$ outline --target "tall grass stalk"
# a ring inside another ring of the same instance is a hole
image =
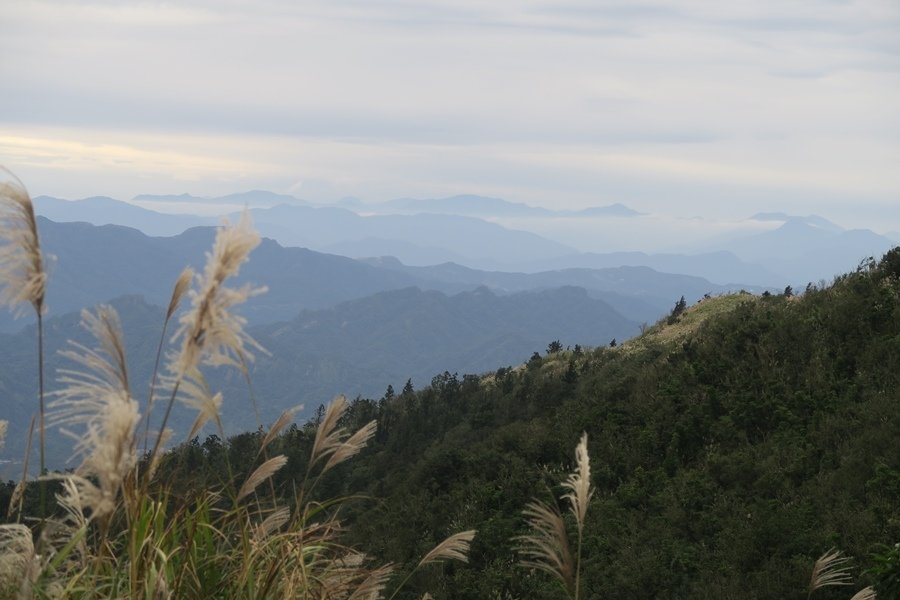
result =
[[[43,318],[47,279],[40,245],[36,218],[32,201],[24,185],[14,175],[1,166],[0,173],[6,181],[0,182],[0,260],[0,304],[6,305],[18,315],[22,312],[22,305],[30,304],[35,312],[37,323],[37,366],[39,413],[39,460],[41,474],[46,470],[45,414],[43,328]],[[46,485],[41,483],[41,518],[46,517]]]
[[[562,485],[569,491],[560,498],[567,502],[577,528],[577,539],[574,554],[569,541],[565,519],[557,507],[537,500],[530,502],[523,512],[531,530],[530,534],[517,537],[521,559],[521,566],[547,573],[557,580],[567,597],[577,600],[581,599],[581,553],[583,542],[583,531],[588,506],[593,493],[590,483],[590,464],[587,446],[588,438],[585,432],[575,449],[576,468]]]

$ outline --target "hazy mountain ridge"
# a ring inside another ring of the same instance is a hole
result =
[[[417,386],[426,384],[439,372],[479,373],[525,361],[535,351],[542,351],[550,341],[558,339],[565,345],[603,345],[613,338],[623,339],[638,333],[638,324],[625,318],[604,302],[589,297],[583,289],[570,288],[497,296],[485,288],[453,295],[408,288],[384,292],[322,310],[306,310],[290,321],[248,328],[250,333],[272,354],[259,353],[250,369],[254,395],[262,422],[271,422],[286,408],[304,403],[305,415],[337,394],[378,396],[390,383],[396,387],[411,378]],[[23,448],[28,422],[36,407],[36,327],[30,326],[15,334],[0,334],[0,359],[7,367],[0,375],[0,392],[7,402],[4,417],[10,420],[9,447]],[[110,301],[121,315],[135,397],[144,400],[163,321],[163,309],[135,295]],[[224,391],[223,419],[232,434],[246,429],[257,419],[244,379],[232,371],[211,369],[207,373],[212,389]],[[57,352],[68,347],[68,340],[94,345],[80,326],[79,313],[70,313],[46,319],[45,349],[48,390],[54,390],[57,369],[73,366]],[[172,423],[183,435],[194,417],[180,407],[174,414]],[[66,440],[54,435],[54,456],[65,456]]]
[[[628,207],[621,203],[616,203],[604,206],[597,206],[579,210],[554,210],[516,202],[511,202],[503,199],[469,194],[427,199],[403,198],[375,204],[353,204],[355,208],[377,212],[386,212],[397,211],[411,213],[436,213],[485,217],[566,217],[573,218],[587,216],[631,217],[643,214]]]
[[[208,208],[218,202],[225,206],[249,205],[260,232],[286,246],[298,246],[355,257],[394,255],[405,264],[421,266],[451,261],[479,269],[528,272],[578,267],[648,266],[660,271],[700,276],[722,285],[803,286],[809,281],[830,280],[835,274],[854,268],[863,258],[880,255],[895,243],[894,239],[865,230],[848,230],[818,215],[796,216],[781,212],[756,213],[747,222],[782,224],[756,234],[734,232],[718,235],[706,242],[687,244],[696,248],[691,253],[581,252],[525,229],[545,219],[581,222],[577,217],[596,218],[606,227],[626,216],[629,223],[641,223],[645,215],[618,204],[575,211],[555,211],[494,198],[466,195],[435,199],[401,199],[370,206],[359,201],[337,206],[313,206],[293,197],[258,190],[214,198],[198,198],[191,196],[137,196],[142,202],[193,203]],[[147,233],[172,235],[193,226],[218,223],[218,218],[160,213],[108,198],[91,198],[80,201],[64,201],[41,196],[37,201],[38,213],[57,219],[122,224],[138,228]],[[372,214],[371,206],[380,206],[383,212],[404,212],[411,214]],[[506,220],[520,229],[512,229],[484,219]],[[565,237],[558,230],[552,237]]]
[[[653,321],[682,295],[696,297],[729,289],[695,278],[664,274],[645,269],[571,270],[533,274],[486,272],[455,266],[406,267],[397,261],[360,261],[296,247],[286,247],[265,238],[236,281],[268,286],[268,293],[249,300],[244,312],[254,324],[291,319],[304,309],[319,309],[379,292],[411,286],[456,293],[484,285],[500,293],[578,285],[589,290],[593,296],[606,300],[634,321]],[[187,264],[201,269],[214,237],[214,227],[193,228],[173,237],[151,237],[131,228],[113,225],[95,226],[85,223],[57,223],[41,217],[37,220],[45,252],[56,257],[50,268],[47,299],[50,314],[61,314],[87,307],[121,295],[138,294],[157,305],[166,305],[174,280]],[[14,319],[7,313],[0,315],[0,331],[15,331],[30,321]]]
[[[297,245],[317,249],[374,238],[390,239],[425,247],[439,247],[478,264],[504,264],[572,253],[574,249],[529,232],[510,229],[473,217],[453,215],[426,214],[362,216],[346,209],[330,207],[316,208],[283,205],[267,209],[251,209],[255,225],[263,235],[274,238],[285,245]],[[397,257],[402,260],[416,257],[412,254]]]
[[[56,223],[39,216],[38,225],[45,252],[56,257],[50,268],[47,297],[50,314],[59,314],[91,306],[117,296],[139,293],[154,304],[165,305],[178,275],[185,266],[192,265],[196,270],[203,267],[206,252],[212,247],[215,229],[210,227],[193,228],[173,237],[150,237],[134,229],[114,225],[94,226],[84,223]],[[237,281],[267,285],[269,293],[250,299],[245,312],[255,323],[293,318],[302,308],[323,308],[349,299],[362,297],[380,291],[413,285],[417,282],[403,273],[373,267],[345,257],[324,254],[301,248],[285,248],[271,240],[263,240]],[[4,313],[0,318],[0,330],[13,331],[23,324]]]
[[[192,215],[163,213],[146,209],[136,205],[106,197],[94,197],[71,201],[47,196],[39,196],[33,199],[35,208],[37,214],[55,222],[83,222],[95,225],[119,225],[137,229],[150,236],[170,236],[177,235],[192,227],[217,224],[217,219]]]
[[[365,259],[367,263],[401,271],[415,277],[429,286],[452,284],[463,286],[484,286],[498,292],[505,293],[573,286],[586,289],[591,296],[606,301],[624,315],[638,321],[654,321],[682,296],[694,301],[708,294],[719,294],[740,289],[762,292],[762,288],[737,285],[728,286],[716,285],[702,278],[686,275],[658,272],[648,267],[638,266],[610,267],[597,269],[570,268],[532,273],[523,273],[472,269],[455,263],[447,263],[423,267],[404,265],[393,257]]]
[[[763,266],[798,286],[808,282],[829,281],[841,273],[853,270],[864,258],[881,256],[894,246],[894,240],[865,229],[846,230],[812,214],[808,217],[789,217],[777,228],[762,233],[730,240],[719,245],[743,260]]]

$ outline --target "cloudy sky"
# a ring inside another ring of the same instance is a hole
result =
[[[0,161],[19,175],[33,193],[72,198],[103,194],[125,199],[141,193],[190,193],[209,197],[258,187],[323,202],[354,195],[366,201],[474,193],[551,207],[572,208],[621,202],[642,211],[735,218],[763,210],[821,214],[847,225],[900,230],[900,4],[897,0],[571,1],[191,0],[180,2],[37,0],[1,3],[0,14]]]

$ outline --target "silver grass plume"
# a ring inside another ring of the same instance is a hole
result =
[[[194,270],[190,267],[185,267],[177,279],[172,292],[166,314],[167,319],[171,318],[177,310],[183,297],[190,287],[190,285],[194,278],[195,274]]]
[[[337,424],[346,412],[347,404],[346,398],[342,395],[338,395],[326,408],[322,421],[318,425],[311,453],[310,462],[310,468],[322,458],[332,453],[340,443],[344,432],[342,428],[338,428]]]
[[[570,509],[576,520],[577,526],[580,534],[583,529],[587,508],[594,491],[590,488],[590,467],[587,446],[587,434],[584,432],[576,449],[576,471],[569,475],[567,481],[562,485],[570,491],[562,497],[570,502]]]
[[[377,600],[382,597],[381,595],[394,570],[393,565],[385,565],[368,571],[368,575],[350,595],[346,600]]]
[[[268,430],[260,444],[260,448],[257,454],[262,454],[268,446],[293,419],[297,412],[303,409],[303,404],[298,406],[284,410],[279,417]]]
[[[808,591],[809,594],[818,589],[828,586],[850,585],[853,581],[849,571],[849,564],[850,558],[843,555],[841,551],[833,548],[826,552],[815,561],[811,575]]]
[[[212,393],[205,378],[198,368],[193,368],[183,375],[178,388],[178,398],[185,405],[197,411],[197,416],[187,437],[191,439],[199,433],[208,421],[212,421],[221,426],[219,416],[223,398],[221,392]],[[166,380],[167,385],[174,386],[175,382]]]
[[[62,539],[64,545],[70,541],[79,530],[87,530],[88,520],[85,515],[85,507],[82,503],[82,499],[76,481],[72,478],[68,477],[63,479],[62,484],[63,492],[56,495],[57,502],[64,512],[62,519],[55,522],[65,534]],[[83,535],[74,547],[77,557],[84,558],[88,556],[87,547]]]
[[[188,292],[192,306],[179,320],[179,326],[173,338],[181,347],[172,358],[169,368],[174,377],[178,378],[202,364],[214,366],[229,365],[244,369],[247,362],[254,360],[251,350],[264,351],[262,347],[244,331],[245,319],[232,313],[231,309],[251,297],[266,291],[265,287],[257,288],[248,284],[238,288],[225,287],[225,280],[238,274],[242,264],[248,260],[248,254],[260,243],[260,238],[250,223],[249,214],[245,211],[237,225],[226,226],[218,230],[212,251],[207,253],[207,260],[203,273],[194,277],[196,287]]]
[[[5,524],[0,526],[0,594],[5,598],[31,598],[31,586],[39,571],[39,558],[35,553],[31,530],[23,524]]]
[[[529,535],[520,536],[515,539],[519,542],[518,552],[524,556],[520,563],[523,567],[536,569],[547,573],[556,578],[570,596],[575,586],[575,566],[570,549],[564,519],[557,509],[539,501],[535,501],[528,504],[523,512],[532,531]]]
[[[266,461],[257,468],[246,480],[239,491],[236,499],[239,501],[251,493],[262,483],[270,478],[287,463],[287,457],[283,455],[279,455]]]
[[[321,460],[328,458],[322,470],[323,473],[333,467],[356,455],[364,448],[374,435],[377,427],[376,421],[369,422],[352,435],[349,436],[343,427],[338,427],[339,422],[346,412],[348,404],[344,395],[339,395],[327,407],[322,421],[318,426],[310,458],[310,468]]]
[[[2,450],[5,444],[5,441],[8,428],[8,421],[4,420],[0,420],[0,450]]]
[[[38,314],[43,313],[46,288],[46,275],[40,247],[35,214],[31,199],[21,182],[5,168],[0,167],[0,172],[12,180],[0,182],[0,242],[4,242],[0,247],[0,303],[8,306],[19,314],[22,304],[31,304]]]
[[[98,345],[92,348],[70,341],[71,349],[60,353],[82,369],[61,369],[59,381],[64,387],[54,394],[56,398],[51,404],[51,424],[62,426],[64,432],[76,439],[75,456],[81,458],[81,463],[72,479],[82,504],[92,510],[92,519],[110,514],[115,508],[118,495],[125,477],[136,461],[134,438],[136,426],[139,420],[138,404],[132,397],[129,389],[123,338],[117,312],[109,306],[99,306],[94,313],[82,310],[82,324],[95,339]],[[81,427],[81,432],[70,431],[71,426]]]
[[[569,508],[575,519],[578,532],[578,538],[574,560],[566,529],[565,520],[556,506],[550,506],[542,502],[536,501],[529,503],[523,512],[532,530],[531,534],[518,537],[520,543],[519,551],[524,557],[521,562],[522,566],[543,571],[555,577],[570,596],[577,600],[580,596],[580,572],[582,537],[587,508],[593,493],[590,484],[590,466],[587,434],[583,433],[575,450],[576,468],[562,485],[569,491],[560,498],[568,501]]]
[[[264,520],[254,527],[253,532],[253,541],[259,543],[267,539],[274,533],[282,528],[290,520],[290,507],[283,506],[274,509],[268,514]]]
[[[877,596],[875,589],[871,586],[867,586],[867,587],[860,590],[851,597],[850,600],[876,600]]]
[[[323,472],[351,458],[360,452],[368,443],[375,434],[377,427],[377,423],[374,419],[365,425],[348,438],[340,443],[335,449],[331,456],[323,468]]]
[[[471,542],[476,534],[476,530],[469,530],[453,534],[436,546],[422,558],[417,568],[428,564],[445,560],[457,560],[463,562],[468,562],[468,554]]]

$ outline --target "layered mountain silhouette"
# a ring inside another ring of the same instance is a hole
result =
[[[480,271],[452,264],[416,268],[407,267],[395,259],[362,261],[295,247],[286,247],[265,238],[236,282],[251,282],[268,287],[268,293],[251,299],[244,312],[253,324],[292,319],[302,310],[324,308],[379,292],[412,286],[454,294],[485,285],[499,294],[572,286],[585,287],[594,298],[603,299],[637,322],[653,321],[683,295],[692,298],[729,289],[698,278],[659,273],[648,268],[572,269],[531,274]],[[214,227],[193,228],[173,237],[150,237],[134,229],[113,225],[94,226],[86,223],[57,223],[39,216],[39,230],[44,251],[56,258],[51,261],[47,303],[52,315],[78,310],[122,295],[137,294],[157,305],[166,306],[175,280],[186,265],[201,269],[215,236]],[[0,314],[0,331],[13,332],[30,321],[15,320],[6,312]]]
[[[253,428],[258,415],[262,422],[272,422],[284,408],[305,404],[305,415],[337,394],[379,396],[389,384],[399,389],[408,378],[419,387],[441,372],[478,373],[504,366],[521,364],[535,351],[543,352],[550,341],[559,340],[565,345],[598,345],[615,338],[621,340],[638,332],[638,324],[623,317],[604,301],[591,298],[584,290],[572,287],[499,296],[484,287],[454,295],[408,288],[384,292],[321,310],[306,310],[290,321],[254,327],[248,330],[271,354],[259,353],[250,368],[252,394],[242,376],[233,370],[207,370],[211,388],[224,392],[223,419],[230,433]],[[4,399],[4,417],[10,421],[8,446],[24,449],[29,422],[37,407],[36,332],[32,325],[14,334],[0,334],[0,360],[6,366],[0,373],[0,392]],[[122,319],[134,396],[144,403],[163,322],[163,310],[135,295],[111,301]],[[58,353],[73,340],[89,346],[95,345],[80,326],[79,313],[70,313],[46,319],[45,350],[48,390],[55,390],[55,372],[74,365]],[[184,436],[194,417],[190,410],[176,409],[171,424]],[[52,452],[57,466],[70,451],[66,440],[54,435]]]
[[[880,257],[896,244],[893,240],[866,229],[847,230],[819,216],[795,217],[778,213],[764,214],[753,217],[759,220],[784,221],[777,228],[761,233],[732,240],[719,244],[742,260],[760,265],[796,285],[823,280],[830,281],[838,274],[855,269],[861,261],[870,257]]]

